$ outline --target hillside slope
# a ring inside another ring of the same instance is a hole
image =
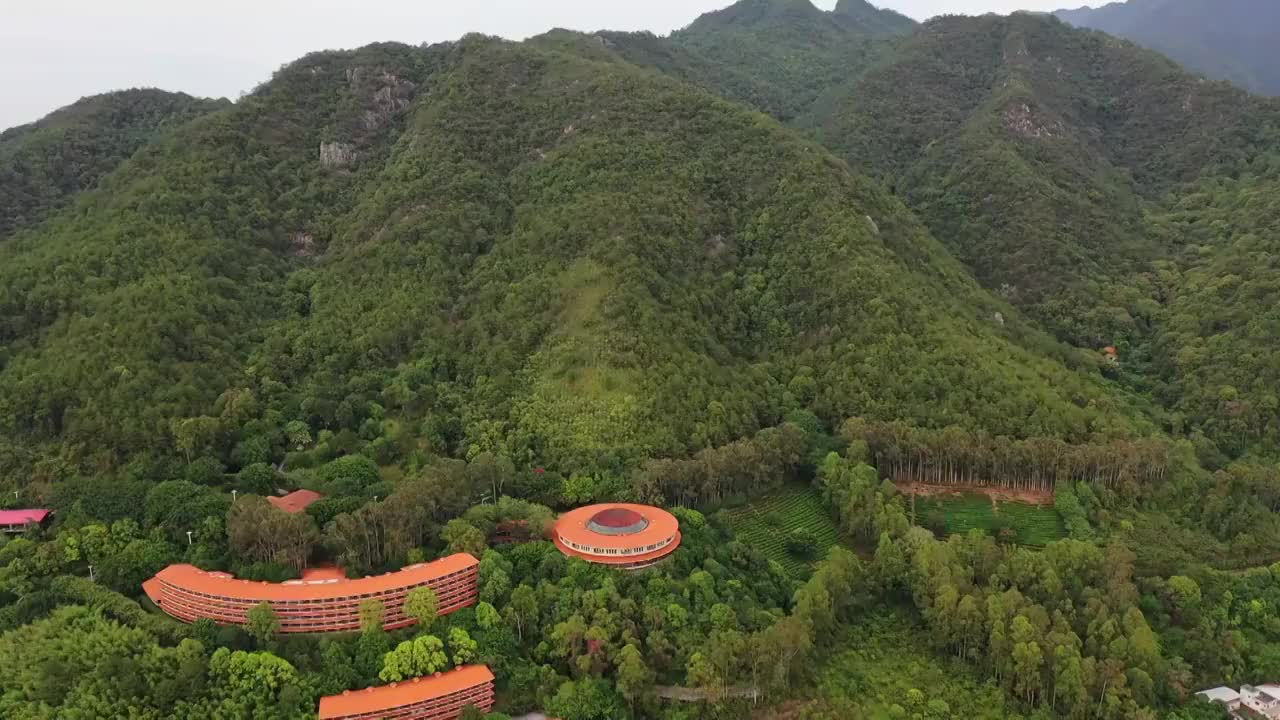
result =
[[[1078,439],[1146,431],[1137,412],[1103,385],[1047,357],[1057,349],[1006,305],[981,290],[900,203],[809,142],[752,112],[622,62],[474,38],[425,50],[390,46],[304,58],[233,110],[192,124],[136,157],[72,214],[0,249],[0,340],[7,348],[0,380],[0,408],[11,464],[25,465],[54,443],[70,467],[111,467],[138,455],[215,454],[233,467],[284,456],[284,425],[298,420],[323,436],[327,449],[367,450],[387,462],[417,451],[464,455],[489,450],[567,470],[621,471],[642,457],[682,454],[747,435],[804,408],[833,423],[851,415]]]
[[[1153,350],[1153,368],[1163,380],[1156,393],[1163,403],[1176,409],[1185,427],[1202,429],[1231,456],[1253,451],[1271,455],[1280,444],[1280,358],[1274,350],[1280,331],[1280,306],[1274,301],[1280,291],[1280,133],[1274,123],[1269,148],[1242,165],[1231,176],[1210,176],[1172,197],[1152,214],[1152,232],[1165,244],[1184,248],[1178,257],[1160,267],[1159,284],[1166,308]]]
[[[1233,283],[1232,241],[1262,221],[1258,187],[1270,185],[1265,157],[1274,151],[1280,103],[1192,76],[1161,57],[1104,35],[1075,30],[1050,18],[1021,14],[1008,17],[934,19],[897,47],[890,57],[817,105],[803,123],[852,165],[889,182],[984,285],[1025,309],[1059,337],[1081,347],[1119,346],[1125,378],[1237,453],[1277,432],[1278,419],[1268,410],[1273,394],[1245,378],[1280,379],[1268,362],[1264,329],[1223,328],[1203,289]],[[1204,243],[1205,231],[1186,227],[1211,215],[1190,211],[1206,198],[1246,211],[1233,217],[1215,209],[1217,241]],[[1198,352],[1183,345],[1203,346],[1188,326],[1232,333]],[[1261,311],[1253,300],[1231,295],[1239,310]],[[1214,377],[1208,368],[1251,387],[1249,393]],[[1219,392],[1248,395],[1229,402],[1211,398]],[[1176,217],[1171,230],[1160,218]]]
[[[1197,176],[1203,167],[1234,162],[1254,147],[1250,118],[1261,111],[1260,103],[1227,85],[1202,83],[1158,56],[1034,15],[946,18],[933,21],[900,47],[891,60],[872,69],[807,119],[822,140],[852,163],[897,185],[938,236],[971,267],[982,282],[1028,310],[1064,339],[1087,348],[1111,345],[1142,335],[1148,322],[1144,288],[1132,281],[1168,251],[1143,232],[1143,202]]]
[[[1072,25],[1100,30],[1161,52],[1189,68],[1215,79],[1227,80],[1256,93],[1280,95],[1280,57],[1276,44],[1280,34],[1280,6],[1270,0],[1127,0],[1098,7],[1056,11],[1056,16]]]
[[[70,202],[76,194],[94,187],[97,182],[140,148],[163,132],[198,116],[231,105],[225,101],[202,100],[178,93],[138,89],[90,97],[55,112],[35,123],[0,132],[0,242],[21,228],[38,222]]]
[[[343,136],[348,144],[329,147],[377,158],[413,90],[437,55],[390,46],[372,46],[357,52],[307,56],[229,110],[201,117],[147,145],[68,211],[0,246],[0,385],[5,386],[0,412],[6,442],[0,449],[0,465],[23,468],[48,449],[75,461],[48,467],[51,476],[114,465],[123,459],[174,446],[175,421],[211,413],[219,395],[244,383],[245,358],[262,339],[265,323],[295,310],[285,289],[289,274],[323,249],[335,217],[349,207],[361,176],[342,167],[322,168],[318,155],[321,144]],[[199,433],[200,421],[186,425],[186,455],[212,439]],[[227,413],[253,413],[253,408],[227,409]]]
[[[695,56],[699,72],[683,77],[711,88],[719,94],[758,109],[786,121],[802,115],[821,94],[874,62],[894,37],[912,31],[915,22],[893,11],[878,9],[863,0],[842,0],[832,12],[822,11],[806,0],[741,0],[730,7],[701,16],[689,26],[665,40],[669,46]],[[644,65],[644,60],[622,52],[630,60]],[[670,66],[659,67],[670,73]]]
[[[1082,348],[1118,347],[1120,363],[1105,371],[1170,409],[1170,431],[1204,431],[1231,454],[1265,449],[1280,430],[1267,385],[1280,377],[1268,362],[1266,306],[1256,303],[1269,263],[1243,269],[1234,237],[1269,237],[1251,229],[1266,225],[1261,188],[1270,187],[1269,161],[1280,121],[1280,104],[1222,83],[1205,82],[1157,54],[1100,33],[1081,31],[1043,15],[935,18],[908,35],[877,35],[873,54],[815,95],[806,78],[781,78],[777,93],[808,109],[792,121],[847,161],[854,171],[878,178],[908,205],[985,287],[1023,309],[1060,339]],[[696,22],[681,39],[651,40],[648,53],[618,52],[629,60],[667,71],[681,63],[650,61],[665,51],[667,60],[694,57],[685,47],[715,41],[724,29]],[[828,29],[791,33],[772,31],[793,66],[819,66],[829,55]],[[725,56],[717,66],[723,75],[758,76],[756,58]],[[1225,323],[1204,293],[1221,292],[1239,323]],[[787,17],[822,18],[822,11],[795,6]],[[732,83],[718,88],[714,78],[702,83],[733,98],[742,95]],[[754,21],[765,27],[777,27],[776,13]],[[1249,291],[1226,293],[1242,278]],[[1217,221],[1211,233],[1199,220],[1211,216]]]

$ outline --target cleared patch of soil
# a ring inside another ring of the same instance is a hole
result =
[[[964,485],[934,485],[922,483],[899,483],[898,487],[905,494],[924,497],[945,496],[959,497],[968,494],[980,494],[989,497],[996,506],[1003,502],[1014,502],[1042,506],[1052,506],[1054,499],[1052,491],[998,487],[991,487]]]
[[[771,706],[763,707],[752,713],[753,720],[794,720],[799,717],[802,711],[814,704],[814,701],[804,700],[792,700]]]

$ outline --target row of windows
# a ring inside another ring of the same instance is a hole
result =
[[[245,612],[264,601],[238,601],[218,600],[192,596],[184,593],[161,588],[161,597],[199,607],[219,608],[231,612]],[[283,615],[338,614],[347,614],[358,612],[364,602],[340,604],[320,603],[286,606],[276,601],[267,601]],[[478,586],[475,582],[447,588],[443,588],[435,593],[438,602],[444,602],[453,597],[474,593]],[[404,606],[406,602],[383,603],[384,608],[395,610]]]
[[[184,609],[193,612],[242,619],[246,617],[248,610],[244,608],[229,608],[211,604],[193,603],[177,597],[161,597],[161,605],[167,608]],[[342,619],[357,617],[360,611],[346,612],[310,612],[293,610],[288,612],[277,612],[283,622],[312,619],[319,620],[335,618]],[[475,587],[469,590],[440,596],[437,601],[440,610],[466,604],[475,598],[477,593]],[[404,618],[403,605],[384,608],[385,616],[392,621]]]
[[[242,611],[231,611],[221,608],[189,604],[176,599],[162,599],[162,608],[173,615],[193,620],[203,616],[223,623],[242,624],[246,622],[246,613]],[[359,627],[359,612],[342,614],[281,614],[280,620],[283,629],[289,629],[293,627],[344,626]],[[438,613],[443,615],[470,605],[475,601],[477,594],[474,588],[469,592],[455,594],[441,598]],[[411,623],[412,619],[403,613],[402,606],[386,613],[383,625],[392,626]]]
[[[339,621],[323,622],[306,622],[282,623],[279,630],[284,633],[327,633],[352,632],[362,629],[358,618]],[[173,617],[186,622],[195,622],[200,619],[207,618],[220,624],[229,625],[241,625],[245,622],[243,618],[225,618],[214,616],[204,613],[198,613],[193,615],[175,611],[170,613]],[[398,621],[384,621],[383,629],[392,630],[412,626],[416,621],[411,618],[406,618]],[[442,610],[440,614],[447,614],[466,607],[471,603],[468,603]]]
[[[182,602],[162,602],[164,609],[175,614],[198,616],[212,620],[219,620],[225,623],[244,623],[247,615],[242,612],[229,612],[211,607],[192,606]],[[298,624],[335,623],[352,623],[360,618],[360,614],[337,615],[280,615],[280,623],[285,625]],[[450,598],[439,606],[439,614],[444,615],[467,606],[476,601],[476,593],[472,593]],[[392,624],[410,618],[401,611],[384,614],[385,623]]]
[[[485,683],[437,698],[393,709],[341,716],[334,720],[391,720],[452,720],[457,717],[462,709],[469,705],[473,705],[486,712],[490,710],[494,704],[492,683]]]
[[[277,602],[270,603],[280,616],[282,631],[343,631],[359,629],[359,603],[335,605],[328,602],[318,602],[311,605],[283,607]],[[245,624],[248,610],[258,603],[246,601],[219,599],[211,601],[204,596],[193,596],[165,584],[162,588],[161,606],[163,610],[180,619],[192,622],[200,618],[207,618],[223,624]],[[441,589],[437,597],[439,614],[443,615],[473,604],[476,600],[478,589],[473,579],[469,582],[452,583],[449,587]],[[404,614],[402,601],[385,607],[384,626],[391,628],[412,624],[413,620]]]
[[[245,616],[253,606],[249,605],[229,605],[225,603],[202,601],[178,595],[166,594],[161,596],[162,604],[170,604],[221,613],[234,616]],[[307,618],[351,617],[359,614],[359,607],[333,608],[319,606],[310,608],[304,607],[280,608],[274,603],[270,603],[282,619]],[[437,606],[445,607],[475,595],[477,591],[476,586],[470,586],[437,595]],[[403,611],[404,603],[388,606],[384,604],[384,611],[389,615],[396,615]]]
[[[194,611],[205,611],[233,617],[244,618],[251,607],[236,606],[230,607],[215,603],[193,602],[189,599],[178,596],[161,596],[161,604],[167,607],[188,608]],[[359,616],[359,607],[346,612],[328,611],[317,609],[310,611],[296,608],[278,613],[284,621],[302,618],[341,618]],[[477,595],[477,587],[467,588],[438,596],[437,601],[441,609],[465,602]],[[388,607],[384,606],[384,612],[389,616],[399,616],[403,614],[403,604]]]
[[[670,545],[675,540],[674,536],[657,543],[637,548],[597,548],[575,543],[561,536],[560,541],[567,546],[581,552],[597,555],[626,556],[648,553]]]
[[[349,619],[344,621],[323,623],[282,623],[280,631],[286,633],[319,633],[352,632],[362,629],[358,619]],[[244,618],[222,618],[205,614],[190,615],[180,612],[170,612],[173,617],[188,622],[194,622],[202,618],[207,618],[221,624],[235,625],[244,624]],[[406,618],[398,621],[385,621],[383,627],[387,630],[395,630],[413,625],[416,621],[410,618]],[[442,610],[440,614],[446,614],[463,608],[471,603],[467,603]]]
[[[163,593],[160,605],[180,607],[243,619],[254,606],[245,603],[232,603],[203,601],[176,593]],[[301,607],[278,607],[274,601],[271,605],[284,621],[296,619],[352,618],[360,613],[360,606],[334,607],[323,606]],[[436,594],[436,601],[440,607],[448,607],[475,597],[477,585],[472,584],[450,589],[446,592]],[[404,602],[396,605],[384,606],[384,610],[390,616],[403,615]]]
[[[360,610],[360,604],[351,604],[342,606],[323,604],[283,607],[279,603],[268,601],[282,618],[299,617],[336,617],[357,615]],[[162,602],[189,606],[195,608],[202,608],[234,615],[243,615],[259,603],[214,601],[201,598],[195,598],[179,593],[166,592],[162,591]],[[437,603],[442,606],[450,604],[457,599],[475,594],[477,587],[474,583],[449,589],[436,593]],[[393,614],[399,612],[404,606],[403,602],[384,604],[385,611]]]

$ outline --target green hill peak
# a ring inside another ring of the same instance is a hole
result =
[[[882,33],[893,33],[908,32],[916,26],[915,20],[890,9],[881,9],[864,0],[839,0],[833,12],[835,19],[843,25],[851,29],[863,32]]]
[[[817,8],[808,0],[740,0],[740,2],[720,10],[707,13],[698,18],[690,27],[691,30],[706,31],[735,27],[740,28],[751,28],[772,23],[781,20],[794,20],[823,23],[827,21],[827,13]]]

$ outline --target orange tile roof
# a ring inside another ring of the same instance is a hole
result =
[[[494,680],[494,675],[486,665],[469,665],[460,667],[452,671],[383,686],[356,691],[347,691],[342,694],[322,697],[319,704],[319,716],[321,720],[395,709],[475,687]]]
[[[156,579],[189,590],[222,597],[258,601],[319,600],[382,592],[419,584],[479,565],[479,561],[468,553],[459,553],[432,562],[410,566],[396,572],[356,579],[344,579],[332,578],[315,581],[295,580],[278,584],[237,579],[228,573],[201,570],[194,566],[185,564],[171,565],[157,573]]]
[[[602,504],[578,508],[562,515],[555,523],[554,531],[557,536],[581,545],[605,549],[627,549],[649,546],[676,536],[679,530],[678,520],[670,513],[660,508],[650,506],[630,504]],[[609,510],[624,510],[640,514],[649,524],[640,532],[623,535],[608,535],[596,532],[587,527],[587,523],[595,516]]]
[[[324,496],[312,490],[301,489],[280,497],[267,497],[268,502],[284,512],[294,514],[302,512],[312,504]]]
[[[143,582],[142,587],[144,592],[154,604],[159,605],[162,597],[160,581],[155,576]]]

